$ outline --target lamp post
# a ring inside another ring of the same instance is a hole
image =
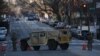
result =
[[[71,12],[71,0],[68,0],[68,22],[69,20],[68,24],[70,25],[70,20],[71,16],[70,18]]]

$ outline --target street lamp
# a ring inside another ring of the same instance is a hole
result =
[[[87,8],[88,10],[87,4],[82,4],[81,6],[81,10],[85,13],[87,13]]]
[[[86,8],[86,4],[83,4],[83,7]]]

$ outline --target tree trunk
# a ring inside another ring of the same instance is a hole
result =
[[[56,13],[57,17],[58,22],[59,21],[63,21],[61,19],[61,15],[58,13]]]
[[[71,25],[71,19],[69,15],[68,18],[68,25]]]
[[[58,21],[61,21],[61,16],[59,12],[59,10],[54,9],[53,13],[56,14],[57,17],[56,17]]]

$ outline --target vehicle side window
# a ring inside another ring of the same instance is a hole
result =
[[[43,32],[41,32],[40,35],[40,37],[45,37],[45,33]]]
[[[35,32],[34,33],[33,32],[31,36],[33,37],[37,37],[35,38],[39,37],[39,33]]]
[[[63,34],[67,34],[67,31],[62,31]]]

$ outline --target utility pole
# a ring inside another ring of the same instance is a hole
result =
[[[79,18],[80,24],[80,29],[82,32],[82,12],[80,8],[80,20]]]
[[[69,20],[68,24],[70,25],[71,24],[70,20],[71,16],[70,18],[71,12],[71,0],[68,0],[68,22]]]
[[[90,19],[92,19],[89,11],[89,5],[88,3],[87,10],[87,16],[86,14],[88,21],[88,30],[90,33]]]
[[[98,37],[97,36],[97,22],[96,11],[96,2],[97,1],[93,0],[94,8],[93,16],[94,22],[94,26],[95,30],[96,30],[94,35],[96,36],[94,38]]]
[[[93,1],[89,4],[88,8],[88,12],[91,16],[93,18],[91,18],[93,21],[93,25],[95,29],[93,30],[96,30],[96,22],[97,24],[96,12],[96,1],[95,0],[91,0]],[[94,37],[96,37],[96,31],[95,32]],[[90,17],[90,16],[89,15],[89,17]]]

